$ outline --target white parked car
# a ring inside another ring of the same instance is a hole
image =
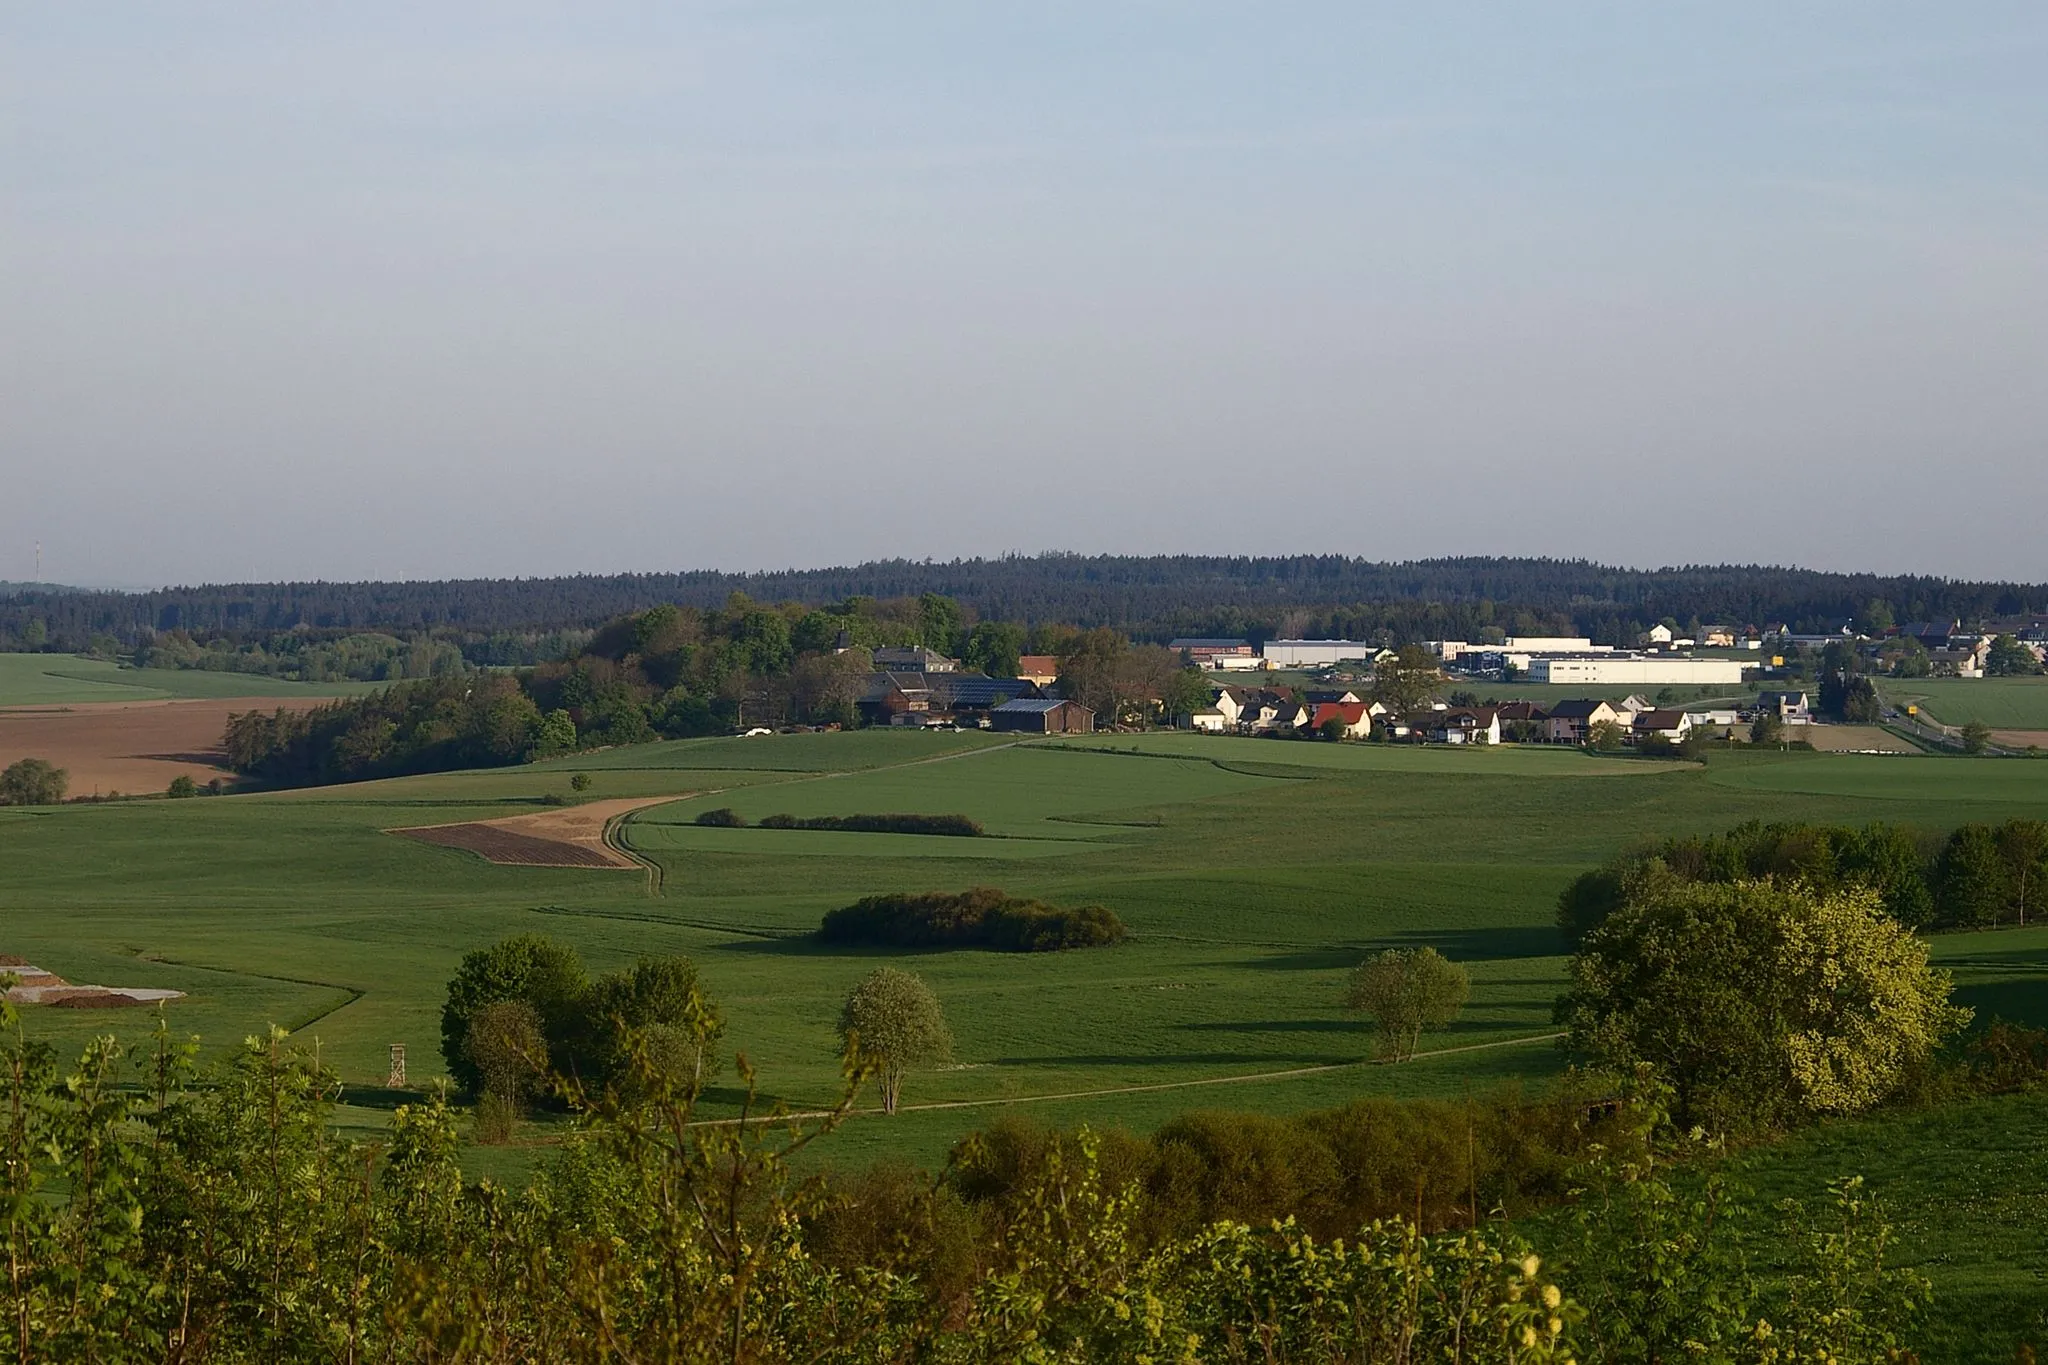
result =
[[[742,736],[749,738],[761,736],[768,736],[774,733],[772,729],[764,727],[754,727],[745,731]]]

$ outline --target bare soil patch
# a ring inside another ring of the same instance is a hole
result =
[[[325,698],[258,699],[134,701],[0,708],[0,769],[23,757],[44,758],[68,773],[70,796],[163,792],[177,776],[189,776],[199,783],[230,777],[220,745],[230,714],[252,710],[305,709],[324,704]]]
[[[60,1008],[126,1008],[182,998],[181,991],[152,988],[126,988],[91,985],[75,985],[54,974],[12,955],[0,955],[0,969],[17,981],[5,991],[8,1002],[17,1005],[41,1005]]]
[[[1826,752],[1915,754],[1922,752],[1919,748],[1876,725],[1862,725],[1814,724],[1787,730],[1787,737],[1808,741],[1817,750]]]
[[[2023,750],[2032,747],[2048,750],[2048,730],[1994,730],[1991,737],[1993,743],[2000,746]]]
[[[680,799],[696,793],[678,795],[600,800],[554,810],[487,821],[395,829],[386,832],[438,846],[466,850],[500,865],[622,869],[639,869],[639,865],[604,842],[604,830],[612,820],[639,809]]]

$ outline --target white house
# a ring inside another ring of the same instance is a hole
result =
[[[1193,729],[1210,733],[1224,733],[1231,727],[1222,710],[1214,706],[1194,711],[1190,715],[1190,722]]]
[[[1660,623],[1651,627],[1642,638],[1647,644],[1658,645],[1667,645],[1672,643],[1674,639],[1674,631]]]

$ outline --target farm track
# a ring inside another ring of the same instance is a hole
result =
[[[898,1105],[896,1113],[934,1112],[1064,1101],[1179,1090],[1209,1086],[1293,1079],[1364,1067],[1396,1064],[1382,1059],[1370,1058],[1265,1072],[1118,1087],[1030,1095]],[[1566,1035],[1560,1031],[1415,1053],[1407,1060],[1414,1061],[1556,1040]],[[689,1127],[730,1127],[748,1123],[764,1123],[827,1118],[837,1111],[812,1109],[753,1119],[719,1119],[694,1122]],[[877,1107],[851,1110],[850,1117],[883,1115],[884,1111]]]

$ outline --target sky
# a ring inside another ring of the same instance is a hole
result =
[[[44,579],[98,585],[790,567],[1023,552],[1540,554],[1637,566],[1734,561],[2048,581],[2048,6],[2026,3],[1382,3],[478,4],[0,3],[0,579]]]

